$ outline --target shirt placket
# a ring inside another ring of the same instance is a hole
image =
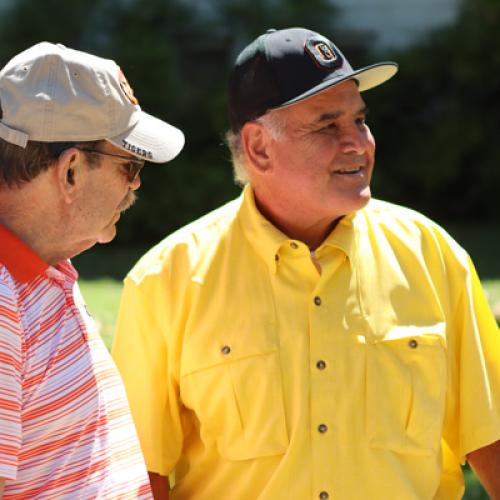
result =
[[[332,287],[332,277],[337,269],[345,262],[345,253],[329,248],[328,259],[321,259],[321,254],[312,256],[321,271],[321,277],[316,287],[309,298],[309,308],[308,312],[310,333],[310,388],[311,436],[313,465],[312,472],[313,479],[311,499],[327,500],[335,497],[335,480],[337,472],[335,465],[339,463],[337,456],[338,449],[337,426],[335,398],[337,382],[342,383],[337,375],[339,364],[342,363],[341,354],[334,347],[339,344],[337,337],[339,333],[336,328],[334,318],[342,314],[335,302],[334,287]]]

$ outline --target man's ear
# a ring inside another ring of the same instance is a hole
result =
[[[55,172],[57,179],[58,188],[63,198],[67,203],[71,203],[74,199],[81,183],[82,166],[83,158],[83,153],[75,148],[69,148],[61,153],[55,165]]]
[[[260,173],[264,173],[270,169],[272,165],[270,158],[269,151],[270,137],[262,124],[255,122],[247,122],[243,127],[241,131],[242,144],[244,152],[250,166]]]

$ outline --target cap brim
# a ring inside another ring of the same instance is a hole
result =
[[[362,68],[336,78],[328,79],[304,93],[276,107],[275,109],[286,107],[313,96],[325,90],[348,80],[356,80],[358,83],[358,88],[360,92],[370,89],[379,85],[390,79],[397,73],[398,69],[397,63],[391,62],[382,62]]]
[[[185,140],[183,132],[175,127],[142,111],[141,110],[139,119],[136,124],[125,132],[117,136],[111,138],[107,138],[108,141],[127,152],[139,158],[156,163],[162,163],[170,161],[178,155],[184,146]]]
[[[385,82],[394,76],[398,70],[398,64],[390,62],[386,62],[372,65],[355,71],[352,78],[356,79],[359,83],[359,91],[361,92],[377,86]]]

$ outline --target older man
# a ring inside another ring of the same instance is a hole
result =
[[[140,184],[139,172],[146,159],[153,162],[169,162],[182,148],[184,139],[181,131],[143,112],[119,67],[114,62],[44,41],[13,57],[0,73],[0,498],[33,499],[151,498],[149,480],[119,375],[86,310],[76,282],[77,273],[68,260],[98,242],[103,244],[113,239],[120,213],[131,205]]]
[[[394,76],[396,65],[385,62],[354,71],[338,48],[328,39],[304,28],[266,32],[240,54],[231,76],[229,94],[231,131],[228,136],[238,179],[246,185],[241,197],[168,237],[142,259],[126,278],[114,355],[123,376],[157,498],[168,498],[166,476],[175,472],[172,498],[209,499],[458,499],[464,490],[460,464],[468,458],[492,496],[500,494],[500,335],[468,255],[436,224],[408,209],[371,199],[370,182],[374,165],[375,142],[365,121],[366,108],[360,93]]]

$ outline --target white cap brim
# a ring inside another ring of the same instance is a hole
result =
[[[359,91],[361,92],[375,87],[385,82],[394,76],[398,70],[398,65],[394,63],[379,63],[354,71],[352,78],[358,80],[359,84]]]
[[[139,119],[135,125],[120,135],[106,139],[118,147],[131,154],[141,159],[156,163],[162,163],[170,161],[178,155],[184,146],[185,140],[183,132],[175,127],[142,111],[141,110]]]

